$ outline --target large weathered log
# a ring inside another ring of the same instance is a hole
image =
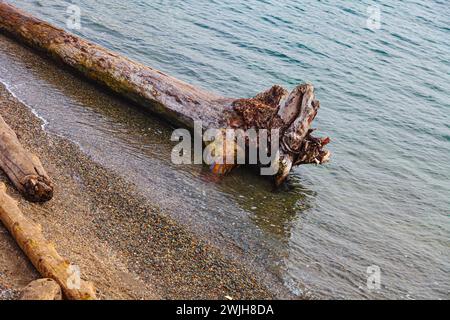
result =
[[[0,115],[0,167],[7,175],[16,187],[28,200],[36,202],[41,202],[50,200],[53,195],[53,185],[42,165],[38,157],[25,150],[20,143],[15,133],[6,123]]]
[[[14,238],[19,246],[28,257],[32,263],[44,278],[50,278],[56,281],[62,289],[66,298],[74,300],[90,300],[95,299],[95,291],[93,285],[89,282],[79,279],[72,265],[66,260],[60,256],[52,244],[48,242],[42,234],[41,227],[28,219],[24,216],[18,207],[16,201],[6,194],[6,187],[4,183],[0,183],[0,220],[8,230]]]
[[[288,134],[282,141],[281,146],[280,169],[276,178],[277,185],[284,181],[293,165],[308,163],[322,163],[328,160],[330,153],[321,148],[330,140],[310,138],[310,127],[319,107],[319,103],[315,99],[313,85],[301,85],[294,89],[286,100],[287,91],[279,86],[275,86],[251,99],[226,98],[205,91],[185,83],[162,72],[135,62],[31,16],[4,2],[0,2],[0,29],[27,44],[44,52],[90,78],[133,101],[177,125],[193,128],[194,121],[202,121],[203,128],[246,128],[265,129],[280,128],[282,138],[285,130]],[[308,139],[315,142],[313,147],[303,145]]]

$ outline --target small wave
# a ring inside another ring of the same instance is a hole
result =
[[[49,122],[47,120],[40,115],[38,113],[34,108],[29,105],[18,96],[16,95],[10,85],[1,79],[0,78],[0,82],[3,84],[5,88],[11,95],[12,96],[22,104],[28,107],[31,111],[37,118],[41,120],[42,124],[41,123],[41,127],[44,131]]]

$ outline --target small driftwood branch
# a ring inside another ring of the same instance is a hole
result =
[[[319,102],[315,100],[313,85],[300,85],[293,90],[285,101],[288,91],[278,86],[274,86],[269,90],[249,99],[226,98],[200,89],[181,81],[162,72],[133,61],[36,18],[4,2],[0,2],[0,29],[24,43],[42,51],[54,59],[76,70],[85,76],[132,100],[141,106],[175,124],[193,129],[193,121],[202,121],[203,129],[244,128],[266,129],[277,128],[281,130],[281,155],[279,159],[280,168],[275,178],[276,184],[281,184],[287,177],[293,165],[312,163],[319,164],[327,161],[331,154],[322,147],[329,142],[329,138],[314,138],[310,136],[311,125],[319,107]],[[218,170],[218,172],[225,172],[230,170]]]
[[[42,202],[50,200],[53,195],[53,185],[42,165],[38,157],[25,150],[20,143],[15,133],[6,123],[0,115],[0,167],[7,175],[16,187],[28,200],[36,202]]]
[[[42,233],[40,225],[37,224],[26,218],[19,209],[15,200],[6,194],[6,187],[4,183],[0,183],[0,220],[9,231],[20,247],[43,277],[55,280],[61,288],[66,298],[73,300],[92,300],[96,298],[93,285],[89,282],[80,279],[73,271],[69,262],[60,256],[52,244],[46,240]]]

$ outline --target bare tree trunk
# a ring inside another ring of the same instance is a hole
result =
[[[30,153],[23,148],[14,132],[6,123],[0,115],[0,167],[7,175],[16,187],[28,200],[36,202],[41,202],[50,200],[53,195],[53,185],[42,165],[38,157]]]
[[[28,219],[24,216],[13,199],[6,194],[6,185],[0,182],[0,220],[12,235],[20,247],[43,277],[55,280],[62,289],[66,298],[74,300],[91,300],[95,299],[95,289],[91,283],[80,279],[68,261],[60,256],[52,244],[47,241],[42,234],[41,227]]]
[[[301,85],[294,89],[286,100],[287,91],[279,86],[275,86],[253,98],[245,99],[226,98],[205,91],[183,82],[162,72],[135,62],[29,15],[4,2],[0,2],[0,29],[27,44],[44,52],[88,77],[122,95],[175,124],[193,129],[193,121],[202,121],[203,128],[247,128],[264,129],[277,128],[281,130],[282,146],[280,161],[281,166],[276,178],[277,185],[284,181],[293,165],[312,163],[323,163],[329,159],[330,153],[322,148],[330,140],[310,137],[310,127],[320,105],[315,99],[313,85]]]

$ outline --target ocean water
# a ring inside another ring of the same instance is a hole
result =
[[[163,1],[141,0],[16,1],[7,1],[62,27],[67,27],[67,7],[73,3],[81,8],[81,29],[72,31],[104,46],[196,85],[227,96],[249,97],[276,83],[289,88],[306,81],[314,84],[321,108],[315,123],[319,133],[333,138],[329,148],[333,154],[331,162],[323,166],[303,166],[295,169],[287,187],[274,193],[267,182],[241,170],[218,182],[199,167],[178,168],[170,164],[170,129],[136,111],[130,111],[122,102],[110,107],[123,115],[115,117],[78,95],[77,90],[59,88],[57,81],[24,71],[17,59],[5,53],[0,54],[1,81],[49,122],[48,128],[72,138],[88,151],[116,167],[126,167],[140,178],[151,196],[174,217],[207,235],[228,254],[241,256],[257,267],[268,282],[285,288],[290,294],[301,297],[308,293],[319,298],[392,298],[405,299],[428,298],[450,299],[450,6],[448,1],[384,1],[206,0]],[[367,286],[370,266],[379,267],[381,288],[372,289]],[[375,4],[380,13],[379,27],[368,21]],[[148,127],[152,133],[159,133],[158,138],[142,137],[142,130]],[[122,162],[114,161],[113,153],[124,155]],[[38,104],[29,92],[42,95]],[[26,90],[17,85],[21,81],[31,88]],[[65,115],[59,114],[63,100]]]

